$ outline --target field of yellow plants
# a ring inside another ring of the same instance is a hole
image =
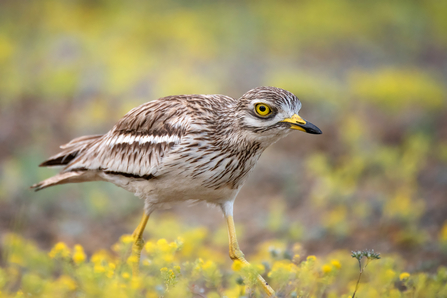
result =
[[[281,297],[364,298],[447,298],[447,1],[431,0],[418,1],[284,0],[272,1],[118,0],[52,0],[30,1],[0,0],[0,297],[264,297],[254,280],[259,272]],[[38,164],[57,152],[59,146],[79,136],[106,133],[129,109],[156,98],[177,94],[224,94],[237,98],[256,86],[275,86],[294,92],[303,103],[300,114],[323,130],[323,135],[293,134],[266,149],[235,203],[234,217],[241,248],[251,266],[233,263],[228,255],[228,236],[220,210],[203,205],[175,206],[170,210],[156,210],[148,222],[139,276],[132,276],[130,252],[131,234],[140,219],[144,203],[122,189],[100,182],[58,186],[35,193],[28,186],[56,174],[57,170],[38,168]],[[380,253],[380,260],[371,252]]]
[[[356,297],[374,298],[423,297],[447,297],[447,267],[439,267],[436,272],[411,274],[404,271],[406,260],[396,255],[391,255],[377,259],[365,252],[363,257],[357,259],[353,256],[361,252],[335,251],[321,258],[313,255],[304,255],[300,242],[289,246],[282,242],[264,242],[257,247],[257,253],[251,256],[252,265],[244,267],[238,260],[231,265],[228,256],[216,252],[212,244],[205,242],[208,231],[204,228],[197,228],[182,232],[177,230],[181,236],[171,242],[165,239],[152,239],[146,242],[140,274],[136,276],[132,275],[131,264],[134,260],[128,256],[132,240],[132,235],[123,235],[112,248],[99,250],[87,257],[82,246],[78,244],[71,247],[62,242],[57,242],[50,251],[43,251],[33,243],[16,234],[8,234],[3,237],[2,249],[5,263],[0,270],[0,297],[180,297],[207,297],[211,298],[226,297],[263,297],[256,285],[256,275],[260,273],[266,276],[269,283],[277,292],[278,297],[353,297],[361,270],[363,274],[356,292]]]

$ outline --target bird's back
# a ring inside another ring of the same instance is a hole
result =
[[[237,102],[234,99],[223,95],[183,95],[162,98],[144,104],[131,110],[106,134],[80,137],[61,147],[62,151],[41,164],[41,166],[66,166],[61,173],[33,186],[37,190],[59,184],[100,180],[115,182],[117,180],[150,180],[163,175],[177,175],[177,177],[188,177],[193,180],[200,180],[202,184],[206,183],[210,187],[217,188],[221,186],[223,178],[232,170],[231,166],[223,161],[235,153],[227,148],[227,153],[222,156],[218,146],[223,147],[217,136],[221,126],[225,126],[225,111]],[[221,171],[226,172],[220,176]]]

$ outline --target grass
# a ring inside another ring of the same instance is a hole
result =
[[[299,242],[283,250],[285,243],[265,243],[259,246],[257,253],[247,257],[253,264],[245,267],[239,262],[231,263],[230,259],[203,242],[203,228],[189,230],[184,236],[173,241],[162,239],[147,241],[142,256],[141,272],[139,276],[131,276],[131,262],[135,261],[127,257],[132,241],[131,235],[125,235],[110,249],[97,251],[88,257],[80,244],[70,248],[62,242],[56,243],[50,251],[43,251],[31,242],[16,234],[7,234],[2,237],[3,265],[0,269],[0,297],[210,297],[264,297],[256,285],[256,274],[261,273],[277,292],[278,297],[394,297],[447,297],[447,268],[441,267],[434,273],[419,272],[409,273],[404,271],[406,261],[397,256],[384,256],[378,261],[378,255],[367,251],[350,253],[346,251],[336,251],[324,257],[303,254],[303,250]],[[369,263],[368,270],[364,270]],[[196,256],[202,254],[202,258]]]

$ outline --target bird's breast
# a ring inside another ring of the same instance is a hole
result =
[[[247,144],[243,147],[232,144],[227,144],[203,138],[194,138],[178,147],[179,149],[171,153],[167,159],[164,167],[167,175],[172,175],[188,181],[193,181],[207,188],[214,189],[226,188],[237,189],[241,187],[250,172],[256,164],[263,150],[259,144],[255,143]]]

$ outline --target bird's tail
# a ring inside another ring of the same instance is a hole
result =
[[[61,152],[51,157],[38,166],[42,167],[61,166],[66,165],[78,156],[93,143],[103,135],[91,135],[89,136],[84,136],[74,139],[68,143],[59,147],[63,150]]]
[[[91,135],[77,138],[64,145],[60,146],[62,150],[61,152],[51,157],[38,166],[42,167],[63,166],[67,165],[80,155],[88,148],[99,139],[103,135]],[[52,186],[60,184],[81,182],[98,180],[94,172],[95,171],[81,170],[76,170],[72,171],[62,172],[52,177],[31,186],[36,191]]]
[[[91,175],[89,175],[89,171],[85,170],[83,171],[77,171],[63,172],[56,175],[40,182],[31,186],[31,188],[37,191],[41,190],[48,187],[61,184],[71,183],[75,183],[89,181],[93,181],[96,179],[92,179]]]

